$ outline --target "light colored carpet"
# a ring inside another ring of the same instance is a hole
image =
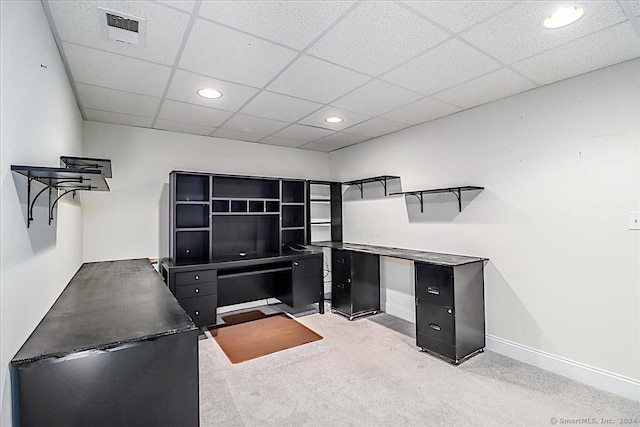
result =
[[[321,335],[324,339],[236,365],[232,365],[213,339],[200,339],[199,344],[200,366],[200,418],[202,427],[225,426],[488,426],[550,426],[554,418],[559,425],[582,419],[601,421],[604,417],[617,426],[620,418],[640,418],[640,404],[573,381],[491,352],[486,352],[472,358],[457,367],[418,350],[411,335],[412,324],[384,314],[350,321],[329,311],[323,315],[299,313],[295,315],[299,321]],[[264,307],[266,313],[279,310],[277,306]]]

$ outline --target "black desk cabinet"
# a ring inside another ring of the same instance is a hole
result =
[[[318,293],[323,291],[324,284],[323,281],[323,256],[316,256],[311,258],[304,258],[292,261],[291,282],[291,286],[286,285],[281,293],[276,297],[281,301],[292,307],[297,307],[314,303],[318,301]]]
[[[85,263],[84,264],[10,363],[15,427],[63,426],[68,427],[138,427],[143,426],[166,427],[197,427],[199,423],[198,330],[166,288],[147,259]]]
[[[347,316],[350,320],[361,315],[377,313],[380,309],[380,286],[379,259],[378,255],[338,249],[332,249],[332,311]]]
[[[415,262],[416,327],[417,346],[428,352],[433,353],[455,364],[459,364],[467,358],[482,350],[485,346],[484,302],[483,279],[483,262],[479,261],[461,265],[449,266]]]

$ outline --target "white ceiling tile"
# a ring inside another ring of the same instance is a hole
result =
[[[447,0],[445,1],[406,1],[405,4],[450,30],[457,33],[477,23],[510,6],[515,1],[471,1]]]
[[[332,145],[338,147],[344,147],[365,141],[371,138],[368,137],[340,132],[315,141],[315,142],[319,143]]]
[[[436,119],[462,110],[461,108],[430,98],[425,98],[381,116],[382,118],[408,124],[414,125]]]
[[[186,44],[180,63],[180,68],[196,72],[216,78],[257,87],[261,87],[275,77],[280,70],[296,57],[297,52],[277,45],[201,19],[197,19]]]
[[[344,109],[374,116],[380,115],[415,101],[423,96],[416,93],[379,80],[374,80],[361,87],[332,103],[333,105]]]
[[[134,1],[52,1],[48,3],[55,21],[57,30],[62,40],[116,53],[169,65],[173,64],[188,24],[189,15],[164,7],[154,2]],[[99,19],[98,6],[147,20],[147,33],[144,47],[135,46],[103,38],[101,34],[101,27],[102,23]]]
[[[584,2],[585,14],[580,20],[566,27],[550,30],[542,26],[543,19],[563,4],[556,1],[521,1],[511,8],[462,34],[462,37],[505,63],[510,64],[523,59],[626,20],[626,16],[616,1],[592,1]]]
[[[611,65],[640,56],[640,40],[630,23],[626,22],[607,29],[538,55],[513,65],[513,68],[541,84],[546,84],[574,76],[596,69]]]
[[[144,117],[127,114],[123,114],[114,112],[96,110],[85,108],[84,111],[85,118],[89,121],[94,121],[140,127],[151,127],[154,118],[148,117]]]
[[[298,147],[306,143],[306,141],[300,140],[290,139],[273,136],[269,136],[261,140],[260,143],[271,145],[283,146],[290,147]]]
[[[369,120],[356,125],[350,128],[346,129],[347,133],[371,137],[376,137],[401,130],[409,126],[406,124],[378,118],[373,118]]]
[[[263,91],[254,98],[242,109],[242,113],[278,120],[294,122],[321,107],[323,105],[313,102],[299,99],[284,95]]]
[[[225,111],[212,108],[208,108],[186,103],[169,100],[166,100],[163,104],[157,118],[161,119],[212,127],[218,127],[233,114]]]
[[[315,127],[307,126],[296,124],[292,124],[292,125],[275,133],[274,136],[284,138],[300,140],[305,141],[312,141],[324,137],[333,133],[333,131],[325,129]]]
[[[300,147],[299,148],[312,151],[316,151],[328,153],[329,152],[334,151],[342,147],[337,146],[335,146],[328,144],[324,144],[315,142],[311,142],[304,145]]]
[[[431,47],[447,38],[447,34],[414,13],[397,4],[390,2],[363,2],[327,34],[308,50],[308,53],[374,76],[381,74]]]
[[[266,135],[248,132],[229,129],[221,129],[216,130],[213,136],[220,138],[245,141],[252,142],[256,142],[264,138]]]
[[[328,103],[361,85],[371,79],[366,76],[309,56],[303,55],[271,83],[267,89],[273,91],[323,103]]]
[[[501,64],[481,52],[458,40],[452,39],[401,66],[382,77],[382,79],[393,83],[428,95],[456,85],[465,81],[501,67]]]
[[[80,103],[84,108],[115,112],[147,117],[154,117],[160,104],[160,99],[131,93],[81,84],[76,84],[76,88],[78,93]]]
[[[173,1],[165,0],[159,0],[158,2],[159,4],[171,7],[182,10],[187,12],[191,12],[196,4],[200,1],[177,0]]]
[[[107,52],[71,44],[65,44],[65,50],[72,76],[76,82],[111,88],[151,96],[162,96],[168,80],[171,69],[165,66]]]
[[[177,70],[174,76],[167,94],[167,98],[200,105],[207,107],[220,109],[230,111],[236,111],[258,92],[258,89],[205,77],[198,74],[191,73],[183,70]],[[196,94],[197,90],[205,87],[213,88],[222,92],[223,96],[217,99],[206,99]]]
[[[289,124],[285,122],[240,114],[236,114],[222,126],[226,129],[238,130],[253,133],[265,135],[269,135],[283,128]]]
[[[217,128],[213,127],[193,124],[166,120],[158,119],[153,127],[157,129],[165,130],[183,133],[201,135],[209,135]]]
[[[328,129],[338,131],[368,119],[372,116],[350,112],[333,106],[326,106],[319,110],[299,121],[299,123]],[[336,116],[345,119],[339,123],[329,123],[325,121],[326,118]]]
[[[264,38],[298,49],[304,48],[351,6],[352,2],[334,2],[330,1],[314,2],[284,1],[248,1],[220,2],[204,1],[200,9],[199,15]]]
[[[536,87],[533,83],[510,70],[505,68],[499,70],[462,84],[453,88],[446,90],[435,95],[437,99],[466,108],[469,108],[513,95]]]

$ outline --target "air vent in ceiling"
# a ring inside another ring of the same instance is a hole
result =
[[[145,43],[146,27],[146,19],[137,17],[120,12],[98,7],[99,24],[101,29],[102,36],[107,39],[122,43],[143,47]]]

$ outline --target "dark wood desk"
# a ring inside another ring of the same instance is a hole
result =
[[[318,302],[319,313],[324,313],[323,255],[321,250],[310,249],[269,255],[265,254],[255,257],[238,255],[214,260],[208,263],[176,265],[172,259],[164,258],[161,263],[162,273],[168,287],[198,327],[217,324],[217,307],[225,306],[275,297],[294,308]]]
[[[147,259],[132,260],[87,263],[82,266],[43,319],[12,360],[10,365],[15,426],[105,426],[199,426],[198,330],[173,297]]]

